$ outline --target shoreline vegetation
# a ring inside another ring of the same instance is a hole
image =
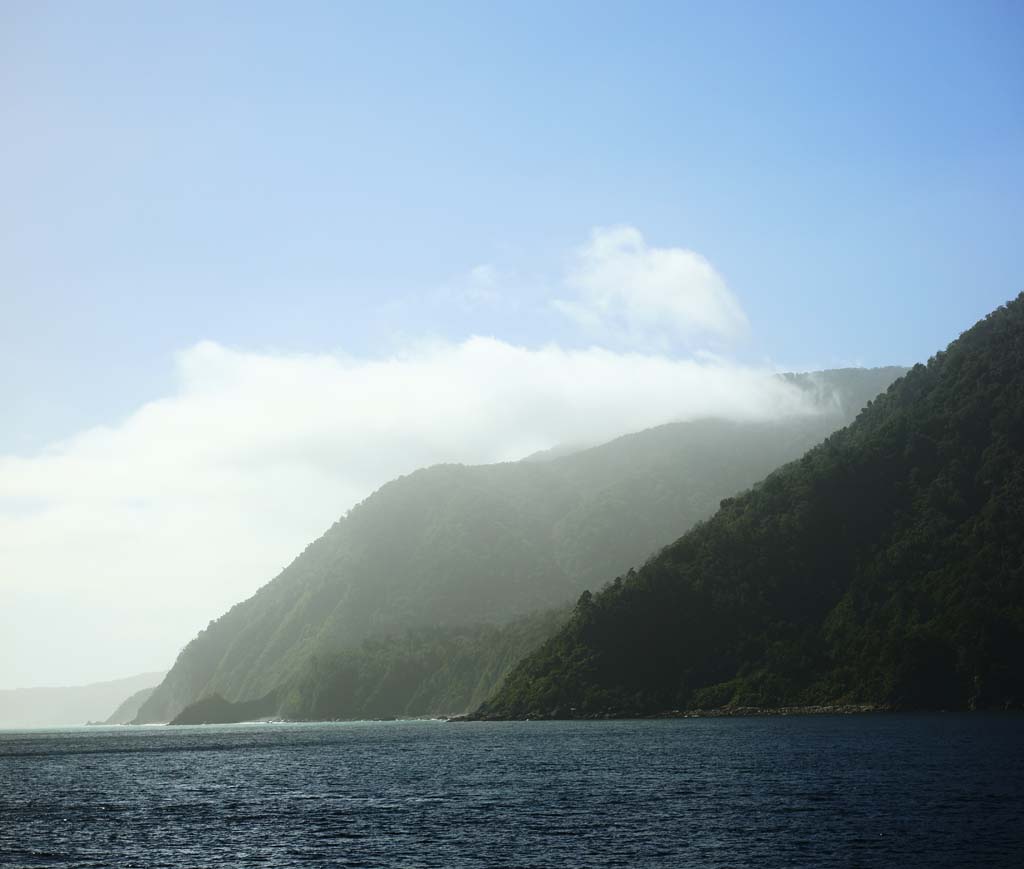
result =
[[[651,714],[615,712],[611,711],[581,715],[556,713],[518,718],[512,718],[483,714],[476,712],[452,715],[366,718],[298,719],[275,717],[265,717],[242,720],[198,720],[198,716],[184,720],[180,718],[167,722],[167,726],[191,725],[189,726],[262,723],[273,724],[347,723],[357,722],[440,721],[448,723],[524,721],[652,720],[706,718],[806,716],[813,715],[850,715],[895,712],[916,712],[935,713],[947,710],[931,710],[899,709],[883,704],[862,703],[858,704],[825,704],[770,707],[740,706],[690,710],[670,710]]]
[[[797,705],[772,707],[739,706],[689,710],[672,710],[649,714],[608,712],[577,715],[571,713],[567,715],[556,713],[545,716],[532,715],[524,718],[512,718],[476,712],[449,718],[450,722],[525,720],[647,720],[737,717],[764,717],[820,715],[843,715],[907,711],[921,711],[934,712],[938,710],[897,710],[886,704],[852,704]]]
[[[262,723],[286,724],[317,723],[419,721],[443,721],[451,723],[528,720],[535,721],[640,720],[738,717],[760,717],[822,715],[843,715],[894,712],[936,712],[941,710],[897,709],[889,705],[872,703],[795,705],[772,707],[736,706],[683,710],[676,709],[653,713],[607,711],[584,714],[554,710],[550,714],[512,717],[482,713],[478,711],[460,714],[387,717],[306,719],[264,715],[260,716],[241,717],[232,709],[233,705],[220,698],[210,698],[205,702],[196,703],[188,715],[181,715],[166,724],[170,726],[184,726]],[[253,712],[251,705],[246,711]]]
[[[843,716],[873,714],[1021,714],[1024,710],[1014,706],[981,709],[912,707],[875,703],[845,703],[841,704],[816,704],[769,707],[747,706],[727,706],[703,709],[673,710],[651,713],[608,711],[583,714],[557,712],[518,717],[489,714],[477,711],[458,714],[355,718],[334,718],[312,719],[272,716],[243,719],[231,717],[220,720],[176,719],[157,726],[194,726],[240,724],[296,724],[375,723],[425,721],[452,723],[527,721],[625,721],[719,718],[747,718],[821,716]]]

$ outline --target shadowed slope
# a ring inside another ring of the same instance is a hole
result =
[[[502,690],[479,711],[485,717],[651,713],[671,709],[870,701],[914,708],[999,707],[1024,703],[1024,432],[1024,299],[1023,295],[980,322],[925,365],[918,365],[864,410],[853,424],[739,497],[726,499],[717,515],[596,595],[582,594],[570,624],[510,674]]]

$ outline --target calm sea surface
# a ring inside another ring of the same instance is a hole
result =
[[[1024,866],[1024,715],[851,716],[649,721],[474,723],[414,722],[164,728],[83,728],[54,731],[0,731],[0,866],[13,867],[379,866],[384,867],[519,866],[811,867]]]

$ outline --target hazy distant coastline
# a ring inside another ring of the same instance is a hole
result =
[[[141,704],[140,692],[151,691],[164,677],[164,672],[148,672],[124,678],[77,686],[0,689],[0,728],[11,729],[82,725],[88,722],[126,723],[128,719],[118,717],[118,710],[130,711],[129,701],[135,698]]]

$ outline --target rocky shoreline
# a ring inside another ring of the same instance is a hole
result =
[[[580,715],[572,713],[566,714],[556,711],[546,715],[532,715],[519,718],[475,713],[450,717],[447,721],[453,722],[527,720],[619,720],[626,719],[643,720],[689,718],[748,717],[816,715],[843,715],[890,712],[892,707],[875,704],[835,704],[824,705],[765,707],[739,706],[692,710],[671,710],[650,714],[643,714],[636,712],[608,712]]]
[[[655,718],[694,718],[717,717],[749,717],[807,715],[840,715],[873,713],[891,711],[890,707],[876,704],[840,704],[834,705],[789,706],[764,708],[760,707],[725,707],[703,710],[675,710],[646,717]]]

